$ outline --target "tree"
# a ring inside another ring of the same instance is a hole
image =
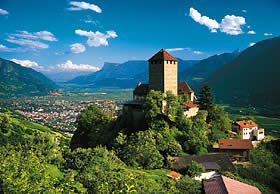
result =
[[[154,132],[150,130],[146,130],[148,131],[140,131],[135,134],[133,134],[127,138],[120,133],[118,137],[116,139],[116,148],[118,156],[128,165],[134,167],[140,167],[138,166],[148,169],[157,168],[161,168],[163,164],[163,159],[164,159],[160,153],[157,149],[156,141]]]
[[[181,116],[184,114],[183,111],[183,109],[180,102],[180,98],[174,95],[171,91],[167,91],[165,100],[166,100],[166,109],[165,113],[171,121],[175,121],[176,117]]]
[[[106,145],[110,140],[111,139],[107,137],[111,135],[112,135],[113,131],[110,127],[111,121],[110,117],[97,107],[95,106],[91,106],[84,110],[78,115],[76,123],[78,125],[73,137],[72,137],[70,145],[71,149],[75,149],[78,147],[86,148],[90,147],[94,147],[101,144],[102,145]]]
[[[207,153],[208,139],[206,135],[207,128],[207,124],[205,120],[206,120],[207,112],[203,111],[199,111],[197,115],[194,117],[192,117],[192,123],[191,128],[189,128],[185,131],[183,133],[181,138],[183,139],[183,150],[191,154],[198,154],[198,153],[202,154]]]
[[[186,175],[186,176],[181,177],[179,181],[177,181],[176,186],[176,187],[179,191],[179,193],[193,194],[197,194],[202,193],[202,186],[200,181],[193,179],[190,177]]]
[[[201,89],[199,92],[198,99],[199,104],[200,108],[208,111],[211,107],[213,104],[213,102],[215,99],[214,95],[211,92],[211,88],[207,85],[209,84],[205,84]]]
[[[204,166],[202,164],[198,164],[198,163],[192,160],[192,162],[191,163],[186,165],[183,169],[181,169],[182,174],[187,175],[193,178],[196,177],[197,177],[201,176],[201,172],[202,174],[205,170]]]
[[[37,193],[51,191],[54,185],[55,181],[48,175],[47,170],[47,165],[44,160],[42,160],[35,155],[31,150],[24,152],[20,150],[16,150],[13,146],[7,148],[1,147],[0,150],[0,157],[1,161],[0,170],[0,183],[1,181],[4,193]]]
[[[145,114],[145,118],[146,120],[151,122],[155,120],[160,116],[162,116],[162,103],[164,99],[164,95],[162,92],[158,91],[151,90],[146,97],[144,103]]]
[[[227,111],[226,113],[223,108],[215,104],[212,108],[211,110],[212,111],[208,113],[211,114],[211,123],[210,121],[211,127],[212,129],[225,132],[229,130],[231,130],[232,124],[231,125],[231,120],[229,119]]]

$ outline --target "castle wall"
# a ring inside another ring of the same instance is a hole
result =
[[[173,94],[177,96],[177,92],[178,92],[177,88],[178,84],[177,66],[177,62],[175,61],[164,61],[164,93],[168,92],[166,91],[171,91]]]
[[[157,61],[155,65],[155,62],[150,62],[149,65],[149,88],[157,91],[161,91],[164,92],[164,75],[163,77],[164,71],[163,62],[161,62]]]

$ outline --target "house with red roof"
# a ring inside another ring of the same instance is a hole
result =
[[[183,176],[181,174],[174,171],[172,171],[167,174],[165,175],[168,177],[176,180],[181,179],[179,178]]]
[[[232,126],[233,131],[237,132],[242,138],[243,139],[257,140],[258,141],[264,139],[264,129],[260,128],[258,128],[258,124],[251,120],[244,120],[242,121],[237,121],[233,123],[233,128]]]
[[[227,153],[229,157],[233,160],[243,161],[247,161],[250,160],[250,156],[249,151],[253,149],[253,146],[251,140],[246,139],[218,139],[219,148],[220,152]]]
[[[240,182],[224,176],[217,176],[210,179],[204,180],[203,181],[203,187],[205,194],[261,194],[260,190],[256,187]]]

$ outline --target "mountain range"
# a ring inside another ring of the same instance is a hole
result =
[[[214,55],[200,61],[193,65],[188,69],[187,69],[182,72],[178,72],[179,74],[179,80],[188,82],[188,84],[193,86],[197,84],[198,83],[203,82],[210,75],[226,64],[233,60],[236,57],[242,52],[240,49],[237,50],[231,53],[223,53],[218,55]]]
[[[137,85],[139,81],[146,83],[148,82],[148,62],[143,60],[138,61],[128,61],[124,63],[104,63],[103,68],[99,71],[83,76],[79,76],[68,82],[68,83],[89,85],[99,87],[108,87],[129,88],[133,88]],[[194,60],[186,61],[179,59],[178,68],[179,73],[180,73],[190,68],[194,64],[199,61]]]
[[[220,68],[206,79],[204,83],[208,83],[216,95],[218,100],[223,103],[254,104],[252,105],[276,107],[277,104],[279,108],[280,90],[280,56],[279,52],[280,48],[280,37],[275,37],[275,38],[264,40],[259,42],[253,46],[248,48],[230,62]]]
[[[11,61],[0,58],[0,96],[10,96],[8,97],[20,95],[29,96],[42,95],[46,95],[50,93],[50,91],[54,91],[56,87],[56,84],[41,73],[34,70],[30,68],[24,67],[18,64]]]

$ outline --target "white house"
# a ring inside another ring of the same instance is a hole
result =
[[[260,140],[264,139],[264,129],[259,129],[258,126],[254,121],[250,120],[245,120],[241,121],[236,121],[233,125],[233,131],[236,131],[242,138],[243,139],[248,139],[253,140],[255,139],[259,141]]]

